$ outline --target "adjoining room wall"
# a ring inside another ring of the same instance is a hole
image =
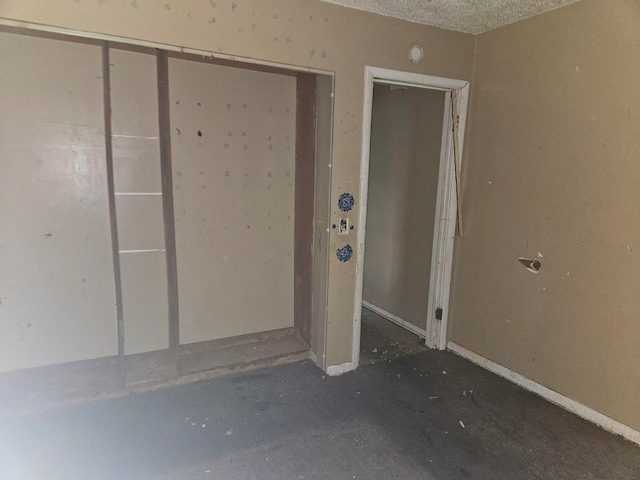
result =
[[[0,62],[2,69],[0,76],[0,230],[0,371],[5,371],[113,355],[117,354],[117,341],[112,257],[106,176],[101,48],[96,45],[74,43],[0,32]]]
[[[456,239],[450,339],[458,344],[635,429],[640,429],[639,403],[640,387],[640,324],[637,317],[640,310],[640,208],[640,97],[637,93],[640,76],[640,2],[584,0],[573,5],[478,36],[477,59],[471,96],[471,133],[466,148],[463,201],[464,237]],[[520,256],[542,262],[539,273],[529,272],[518,260]]]
[[[445,93],[440,91],[415,88],[403,89],[391,88],[387,85],[374,85],[370,157],[363,300],[421,329],[426,329],[429,283],[442,133]]]
[[[4,0],[0,5],[0,20],[116,36],[135,41],[148,41],[304,67],[311,67],[335,73],[333,156],[331,167],[331,223],[344,214],[338,210],[337,199],[342,192],[353,193],[357,204],[347,215],[356,228],[347,238],[339,237],[335,231],[330,230],[327,302],[327,330],[326,359],[329,366],[351,361],[353,342],[356,238],[358,226],[360,162],[365,65],[460,79],[470,79],[475,42],[473,36],[434,28],[316,1],[276,0],[265,2],[260,0],[207,2],[199,1],[78,2],[74,0],[62,0],[44,3],[37,0]],[[414,43],[422,44],[427,54],[419,65],[409,62],[408,49]],[[334,253],[347,243],[354,247],[354,258],[342,264]]]
[[[186,344],[284,328],[293,326],[293,248],[296,116],[296,77],[220,66],[198,61],[169,58],[169,91],[170,115],[180,318],[180,343]]]

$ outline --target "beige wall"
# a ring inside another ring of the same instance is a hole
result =
[[[640,2],[634,1],[585,0],[574,5],[478,36],[470,121],[471,133],[467,146],[464,198],[465,236],[457,239],[450,334],[455,342],[552,389],[636,429],[640,428],[640,324],[637,317],[640,310],[640,189],[640,96],[638,90],[640,75]],[[538,274],[530,273],[518,261],[518,257],[538,258],[543,266]]]
[[[0,113],[0,371],[5,371],[117,354],[117,349],[112,254],[106,180],[101,49],[97,46],[0,33],[0,96],[2,100]]]
[[[0,5],[0,18],[83,31],[162,43],[321,69],[335,72],[335,82],[331,213],[333,222],[340,216],[336,200],[343,191],[353,192],[356,198],[356,207],[349,215],[356,228],[349,236],[348,241],[355,249],[358,212],[364,64],[460,79],[470,79],[473,58],[474,36],[414,24],[311,0],[255,0],[233,3],[229,1],[209,2],[193,0],[80,2],[69,0],[46,3],[35,0],[5,0]],[[327,364],[336,364],[351,361],[355,278],[355,262],[340,263],[334,255],[330,255],[328,293]],[[421,43],[427,52],[422,63],[415,65],[408,61],[408,49],[414,43]],[[333,252],[344,244],[344,239],[332,231],[329,251]]]
[[[197,61],[169,58],[169,96],[171,123],[171,136],[180,317],[180,341],[184,344],[271,330],[293,326],[293,234],[296,115],[296,77],[212,65]]]
[[[429,283],[444,108],[444,92],[414,88],[393,90],[387,85],[374,85],[370,157],[363,300],[368,302],[424,330],[426,326]]]

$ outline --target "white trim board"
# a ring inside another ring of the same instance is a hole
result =
[[[329,365],[326,369],[326,373],[330,376],[338,376],[353,370],[355,369],[353,362],[346,362],[341,364],[335,365]]]
[[[369,310],[402,327],[424,339],[427,335],[426,331],[384,310],[383,309],[363,300],[362,305]]]
[[[561,394],[521,375],[453,342],[448,342],[448,349],[460,356],[506,379],[579,416],[614,434],[620,435],[634,443],[640,445],[640,432]]]
[[[444,350],[447,346],[446,341],[453,252],[456,224],[457,206],[454,163],[452,143],[453,136],[451,118],[451,92],[455,91],[457,96],[458,142],[461,154],[463,148],[469,87],[469,81],[424,75],[369,66],[365,66],[362,134],[359,195],[359,207],[356,258],[356,279],[354,299],[352,358],[353,369],[359,365],[362,308],[363,302],[364,265],[371,128],[374,83],[399,85],[420,88],[440,90],[445,92],[445,111],[443,117],[443,129],[436,209],[434,223],[432,259],[425,342],[428,347]],[[439,321],[435,317],[436,306],[442,308],[442,317]]]

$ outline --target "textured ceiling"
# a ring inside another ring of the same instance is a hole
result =
[[[580,0],[322,0],[335,4],[419,23],[467,33],[477,34],[579,1]]]

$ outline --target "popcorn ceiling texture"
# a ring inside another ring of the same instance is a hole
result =
[[[322,0],[327,2],[392,17],[451,30],[474,34],[478,34],[579,1],[580,0]]]

